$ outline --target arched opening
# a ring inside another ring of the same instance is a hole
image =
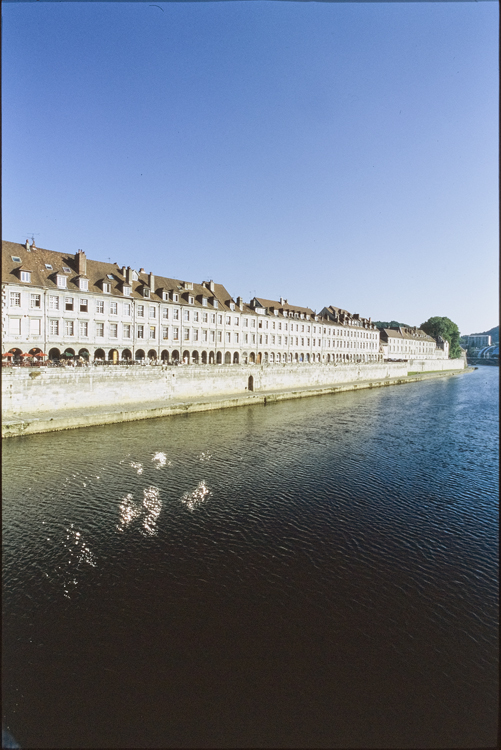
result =
[[[249,391],[253,391],[254,389],[254,379],[252,375],[248,377],[248,389]]]
[[[247,365],[249,362],[248,354],[247,352],[243,352],[242,355],[242,364],[243,364]]]
[[[162,362],[167,363],[169,362],[169,354],[168,350],[162,350],[161,354],[161,358]]]
[[[22,353],[21,349],[16,348],[12,348],[8,353],[12,355],[12,358],[8,358],[13,360],[11,361],[17,363],[21,361],[21,357]],[[59,359],[60,354],[58,349],[50,350],[52,351],[57,351],[57,356],[53,358],[55,358]]]
[[[262,361],[262,354],[259,352],[257,355],[257,364],[260,365]]]
[[[296,352],[294,356],[294,359],[296,363],[299,361],[299,354]]]
[[[225,355],[225,364],[231,364],[231,354],[230,352],[226,352]]]
[[[275,359],[275,357],[274,353],[271,353],[269,359],[270,363],[274,363]]]
[[[188,350],[185,350],[183,353],[183,364],[188,365],[190,364],[190,354]]]
[[[29,354],[33,356],[44,356],[42,350],[37,347],[35,347],[29,350]]]
[[[310,362],[310,354],[308,353],[306,353],[306,362]]]
[[[132,360],[132,354],[130,350],[128,349],[126,349],[122,351],[122,360],[124,361],[128,361]]]
[[[250,355],[249,359],[250,363],[254,364],[255,362],[255,355],[253,351]]]
[[[216,357],[216,363],[219,364],[217,365],[222,364],[222,352],[218,351]]]
[[[264,354],[264,364],[267,364],[269,360],[269,355],[266,351]]]
[[[88,361],[90,356],[88,350],[84,348],[83,348],[79,350],[78,354],[79,358],[82,358],[83,360]]]
[[[215,355],[213,351],[212,350],[209,354],[209,363],[210,365],[214,365],[215,361]]]
[[[99,348],[94,352],[94,361],[104,361],[105,359],[105,353],[103,349]]]
[[[201,357],[201,361],[203,365],[206,365],[207,363],[207,352],[205,351],[203,351]]]
[[[198,365],[199,363],[199,352],[197,351],[193,351],[191,357],[192,355],[192,361],[193,363]]]
[[[171,358],[171,362],[174,364],[178,364],[180,360],[180,355],[178,350],[174,350],[172,353]]]
[[[108,360],[113,362],[115,365],[118,361],[118,357],[119,359],[118,351],[115,349],[113,349],[109,351],[108,356]]]
[[[148,351],[148,358],[151,359],[156,360],[157,358],[157,352],[154,350],[152,349]]]
[[[238,352],[235,352],[233,356],[233,364],[239,364],[239,356]]]
[[[75,351],[71,348],[66,348],[62,355],[63,360],[68,361],[73,361],[75,357]]]
[[[145,359],[145,354],[144,350],[140,349],[138,350],[136,350],[135,357],[136,360],[141,360]]]

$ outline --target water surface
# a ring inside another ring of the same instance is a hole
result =
[[[23,747],[465,747],[494,745],[497,733],[498,507],[497,495],[498,369],[482,368],[471,374],[386,388],[6,440],[3,445],[4,644],[3,649],[3,721]]]

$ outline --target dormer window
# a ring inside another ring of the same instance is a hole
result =
[[[274,310],[274,315],[277,316],[278,316],[278,310]]]
[[[167,291],[163,291],[162,294],[162,300],[164,301],[168,301],[169,299],[169,293]]]
[[[133,281],[137,281],[138,280],[138,276],[137,272],[133,270],[132,273],[132,279]]]
[[[31,282],[31,272],[29,271],[21,271],[20,274],[20,280],[23,282]]]
[[[107,283],[108,282],[103,282],[102,285],[102,289],[103,293],[107,293],[107,294],[111,293],[111,284]]]
[[[53,266],[51,264],[47,264],[46,262],[45,267],[48,270],[53,270]]]
[[[214,308],[218,308],[218,300],[214,298],[213,297],[212,303]]]
[[[132,291],[130,286],[128,285],[124,285],[123,288],[123,295],[126,296],[130,296]]]
[[[62,269],[64,273],[69,273],[67,274],[71,273],[71,269],[69,267],[65,266],[63,266]]]
[[[179,294],[175,293],[173,293],[173,300],[174,302],[178,302],[179,300]]]
[[[142,292],[143,297],[146,298],[150,298],[150,291],[149,287],[143,287]]]
[[[115,279],[113,278],[115,277],[111,274],[107,274],[107,278],[111,280]]]
[[[231,311],[234,311],[235,307],[235,304],[231,302],[230,301],[229,307]]]
[[[207,299],[206,297],[202,297],[202,306],[207,306]]]
[[[194,304],[194,298],[193,296],[189,296],[188,298],[189,304]]]
[[[20,257],[18,256],[11,256],[13,262],[17,263],[21,263],[22,262]]]
[[[84,278],[79,278],[78,282],[79,286],[79,289],[82,291],[88,291],[88,279]]]
[[[60,288],[66,288],[67,284],[67,280],[66,277],[59,274],[57,274],[56,277],[57,282],[57,286]]]

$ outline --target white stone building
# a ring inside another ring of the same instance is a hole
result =
[[[381,329],[381,341],[385,351],[385,359],[394,360],[406,360],[447,359],[449,356],[449,343],[440,337],[436,340],[420,329],[413,327],[412,328],[400,326],[399,328]]]

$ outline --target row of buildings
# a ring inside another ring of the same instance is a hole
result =
[[[198,283],[167,278],[116,264],[90,260],[81,249],[72,255],[39,248],[28,240],[24,243],[2,242],[2,321],[3,353],[18,359],[22,354],[109,361],[150,360],[199,364],[364,363],[395,359],[448,357],[448,342],[436,341],[417,328],[377,329],[370,319],[333,306],[325,307],[318,313],[309,308],[291,304],[285,299],[272,300],[255,297],[247,303],[240,297],[233,299],[224,286],[211,280]]]

